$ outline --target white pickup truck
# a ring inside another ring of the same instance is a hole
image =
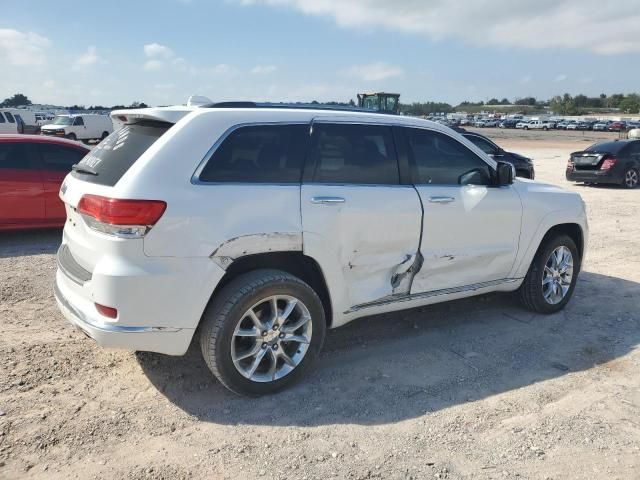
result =
[[[550,129],[555,129],[556,123],[552,121],[548,120],[532,120],[523,124],[521,128],[526,130],[531,129],[540,129],[546,131]]]
[[[318,356],[327,328],[339,327],[358,318],[498,291],[517,291],[525,307],[544,314],[560,311],[572,297],[588,236],[585,208],[579,195],[551,185],[515,178],[513,164],[495,161],[467,139],[445,126],[416,118],[352,111],[241,104],[166,109],[158,108],[112,112],[125,123],[84,158],[65,179],[60,194],[68,215],[58,256],[55,296],[64,315],[101,345],[182,356],[197,333],[203,356],[213,374],[233,392],[256,395],[273,392],[300,378]]]

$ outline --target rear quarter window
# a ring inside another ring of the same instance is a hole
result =
[[[173,124],[163,122],[147,121],[124,126],[110,135],[96,146],[89,154],[85,156],[79,164],[79,169],[72,172],[73,176],[87,182],[109,186],[114,186],[143,153],[165,133]],[[84,172],[81,167],[86,167]]]
[[[240,127],[227,136],[213,154],[199,176],[199,180],[203,182],[264,183],[277,183],[281,184],[300,183],[304,158],[309,134],[309,125],[304,123],[299,125],[261,125]]]

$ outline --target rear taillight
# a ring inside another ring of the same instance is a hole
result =
[[[572,171],[574,168],[574,163],[572,159],[573,158],[569,158],[566,168],[568,171]]]
[[[106,306],[96,303],[95,302],[95,306],[98,312],[102,315],[108,318],[114,319],[117,318],[118,312],[116,308]]]
[[[88,226],[94,230],[110,235],[123,238],[142,238],[162,216],[166,208],[166,202],[154,200],[131,200],[110,198],[94,195],[84,195],[78,204],[77,209],[84,219]]]
[[[601,165],[600,170],[608,170],[612,168],[616,163],[618,159],[614,156],[608,156]]]

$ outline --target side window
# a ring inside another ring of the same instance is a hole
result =
[[[7,143],[0,143],[0,171],[4,169],[19,169],[21,170],[33,168],[30,161],[29,145],[22,143]]]
[[[491,185],[491,170],[489,165],[462,144],[449,136],[434,131],[415,129],[406,129],[409,158],[415,168],[416,176],[414,180],[416,184],[429,185]]]
[[[82,117],[76,117],[73,124],[75,126],[84,126],[84,122]]]
[[[13,115],[9,112],[5,112],[5,115],[9,123],[15,123],[15,121]]]
[[[203,182],[275,183],[300,183],[304,158],[309,134],[309,124],[303,125],[265,125],[241,127],[231,133],[215,151],[202,171],[199,178]]]
[[[0,123],[6,123],[5,120],[4,116],[2,112],[0,112]]]
[[[497,153],[496,146],[484,139],[480,137],[473,135],[465,135],[465,137],[484,152],[490,155],[493,155]]]
[[[372,125],[336,124],[328,124],[318,123],[313,126],[314,133],[310,157],[313,170],[310,178],[313,183],[366,184],[386,185],[391,184],[399,184],[399,173],[391,127]]]
[[[49,144],[38,144],[36,147],[41,157],[44,170],[48,170],[63,171],[67,172],[71,171],[72,165],[79,163],[85,155],[85,152],[74,148]]]

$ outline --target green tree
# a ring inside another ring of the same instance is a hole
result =
[[[28,98],[28,97],[20,93],[16,93],[11,97],[4,100],[0,105],[2,107],[16,107],[30,105],[33,103]]]

